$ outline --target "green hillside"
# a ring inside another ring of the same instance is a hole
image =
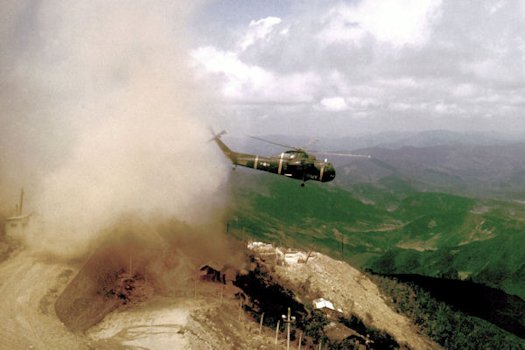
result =
[[[247,239],[261,240],[306,249],[318,250],[338,258],[342,258],[361,268],[368,268],[381,273],[413,273],[435,277],[468,278],[525,298],[525,207],[519,203],[490,200],[481,200],[442,193],[413,191],[410,183],[392,177],[383,179],[377,184],[359,184],[346,189],[333,184],[308,183],[305,188],[301,188],[298,182],[266,174],[235,173],[232,183],[237,208],[229,226],[232,233]]]

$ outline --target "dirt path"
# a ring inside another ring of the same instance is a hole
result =
[[[70,333],[56,317],[53,306],[55,296],[66,284],[72,272],[70,267],[60,264],[48,264],[37,259],[24,251],[17,251],[10,258],[0,263],[0,324],[0,349],[88,349],[87,343],[81,338]]]
[[[189,347],[187,326],[190,318],[190,311],[196,306],[186,302],[176,302],[172,299],[157,299],[155,302],[151,302],[128,309],[111,313],[100,323],[88,331],[87,335],[93,342],[94,348],[110,348],[126,346],[143,349],[183,349]]]

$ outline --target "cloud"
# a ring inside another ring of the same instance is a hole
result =
[[[239,45],[241,50],[243,51],[253,44],[258,40],[261,40],[267,37],[273,30],[275,25],[281,23],[281,19],[277,17],[268,17],[257,20],[252,20],[249,25],[247,31],[244,36],[240,41]]]
[[[253,103],[297,103],[308,102],[313,99],[313,92],[320,79],[317,75],[309,72],[294,74],[280,75],[256,65],[251,65],[244,62],[239,58],[239,54],[233,51],[222,51],[210,46],[194,49],[191,54],[194,60],[208,72],[223,77],[219,83],[224,97],[234,101]]]
[[[249,116],[266,115],[269,108],[282,118],[297,118],[283,105],[300,103],[305,132],[325,130],[346,130],[345,126],[359,118],[362,129],[409,127],[414,128],[463,128],[464,122],[455,123],[455,118],[476,120],[473,127],[485,130],[515,131],[518,124],[525,133],[525,122],[518,117],[524,112],[518,101],[525,85],[525,6],[521,0],[466,2],[448,0],[400,1],[388,0],[359,0],[350,2],[328,1],[292,7],[293,11],[282,17],[264,17],[238,26],[229,44],[217,47],[212,43],[206,47],[208,54],[197,54],[205,48],[195,48],[193,56],[204,78],[222,90],[225,104],[233,104],[244,111],[249,107]],[[487,113],[503,121],[495,125],[487,122]],[[271,130],[271,124],[260,122],[256,130]],[[506,125],[513,125],[512,130],[506,129]],[[262,104],[258,110],[254,103]],[[251,122],[259,123],[255,116]]]
[[[345,98],[339,97],[326,97],[322,99],[321,100],[319,104],[320,108],[323,109],[327,111],[336,112],[345,111],[349,108],[344,99]]]
[[[342,3],[333,7],[322,16],[323,27],[317,37],[322,45],[340,42],[358,42],[370,35],[378,41],[390,43],[395,46],[410,45],[421,45],[428,39],[432,22],[439,14],[440,0],[413,0],[400,2],[393,0],[365,0],[353,3]]]

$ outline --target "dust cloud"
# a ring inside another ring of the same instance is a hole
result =
[[[94,1],[7,1],[0,4],[0,75],[0,103],[2,107],[0,135],[0,211],[6,215],[16,200],[20,186],[26,189],[26,212],[33,212],[35,224],[27,235],[26,244],[35,251],[63,257],[82,256],[118,231],[129,230],[150,242],[176,241],[178,237],[184,237],[184,246],[207,247],[203,242],[219,242],[228,200],[225,189],[228,172],[224,160],[209,139],[208,125],[213,125],[206,112],[207,100],[212,94],[194,81],[187,52],[191,37],[186,29],[186,20],[200,4],[191,1]],[[172,233],[158,234],[160,226]]]

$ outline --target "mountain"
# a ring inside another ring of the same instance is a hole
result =
[[[336,165],[338,182],[345,185],[349,185],[361,183],[377,183],[386,178],[393,177],[404,180],[420,191],[441,191],[481,197],[496,197],[520,200],[525,198],[525,143],[501,145],[447,145],[423,147],[406,146],[398,149],[390,149],[377,147],[361,149],[354,152],[372,155],[371,159],[334,157],[330,160]]]
[[[266,135],[259,135],[260,138],[277,143],[294,147],[306,147],[311,150],[315,150],[335,152],[377,147],[391,149],[396,149],[407,146],[418,147],[427,147],[443,145],[481,145],[485,146],[510,144],[523,142],[524,138],[520,136],[492,133],[457,132],[446,130],[429,130],[417,132],[393,131],[376,133],[358,134],[342,137],[311,135],[280,134]],[[225,140],[231,143],[232,147],[239,147],[248,153],[263,153],[267,152],[275,153],[282,149],[245,135],[238,135],[233,133],[225,136]]]
[[[383,273],[416,273],[433,277],[449,276],[477,281],[525,298],[525,239],[523,235],[525,228],[525,208],[522,204],[488,199],[478,199],[436,192],[418,192],[408,184],[398,180],[382,181],[382,188],[369,184],[356,185],[350,190],[336,184],[308,183],[305,189],[291,180],[267,174],[235,172],[234,177],[234,196],[238,206],[235,215],[230,222],[230,229],[238,234],[261,240],[306,248],[314,248],[330,255],[340,257],[362,268],[368,267]]]
[[[337,172],[336,182],[345,186],[363,183],[370,183],[382,186],[381,181],[399,180],[407,183],[415,189],[421,191],[439,191],[478,197],[490,197],[519,200],[525,200],[525,142],[517,142],[521,139],[497,134],[466,134],[442,130],[434,130],[415,133],[399,132],[384,133],[366,136],[322,139],[308,148],[319,158],[326,158],[335,165]],[[223,140],[235,150],[260,155],[277,155],[287,148],[253,139],[225,136]],[[262,138],[283,145],[304,147],[312,142],[313,138],[280,135],[269,135]],[[371,159],[346,157],[315,152],[315,150],[333,152],[371,155]]]
[[[525,144],[507,138],[466,136],[448,132],[435,131],[415,134],[382,135],[363,148],[353,148],[356,144],[344,139],[330,139],[334,151],[370,154],[371,159],[331,156],[330,160],[335,166],[337,174],[335,181],[327,184],[308,182],[303,189],[298,183],[282,177],[246,169],[232,173],[232,191],[236,209],[229,223],[229,230],[234,236],[319,251],[333,257],[343,259],[360,268],[387,275],[414,275],[435,278],[439,281],[465,281],[482,287],[469,290],[484,291],[483,286],[495,288],[504,294],[492,293],[505,306],[485,317],[506,329],[523,334],[525,321],[515,309],[525,298],[525,183]],[[509,325],[503,314],[512,315],[518,326]],[[274,136],[273,141],[286,142],[286,137],[281,140]]]
[[[480,133],[456,132],[448,130],[428,130],[417,132],[385,132],[372,135],[363,135],[353,141],[351,138],[346,138],[348,144],[352,144],[352,142],[364,145],[357,148],[376,147],[395,149],[407,146],[420,147],[427,147],[441,145],[497,145],[517,142],[518,138],[496,133]]]

